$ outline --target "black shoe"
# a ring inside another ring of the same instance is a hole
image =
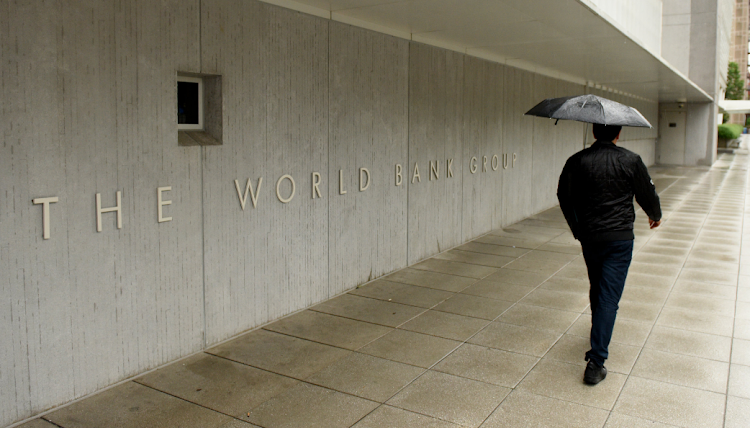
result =
[[[584,377],[584,383],[591,385],[595,385],[604,380],[607,374],[607,369],[603,366],[597,365],[594,361],[589,361],[585,370]]]

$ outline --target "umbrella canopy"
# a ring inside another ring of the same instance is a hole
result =
[[[652,127],[640,112],[634,108],[599,96],[585,95],[546,99],[524,114],[556,119],[573,120],[582,122],[617,126]]]

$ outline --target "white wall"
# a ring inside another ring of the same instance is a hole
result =
[[[691,1],[683,0],[663,0],[662,25],[661,56],[669,63],[685,75],[689,75],[690,69],[691,10]]]
[[[685,155],[685,165],[712,165],[716,158],[717,136],[716,130],[718,109],[716,101],[723,98],[726,81],[735,0],[664,0],[664,35],[662,47],[663,57],[687,76],[692,81],[715,99],[713,104],[687,104],[687,131],[684,151]],[[670,146],[668,141],[661,149]]]
[[[0,46],[3,111],[0,123],[0,327],[0,427],[97,390],[323,300],[436,253],[555,205],[556,181],[565,160],[582,146],[583,124],[526,117],[522,114],[541,99],[584,92],[581,86],[248,0],[173,1],[135,0],[131,3],[47,1],[9,3],[0,9]],[[179,148],[174,117],[176,72],[221,74],[223,87],[223,146]],[[114,205],[117,190],[122,192],[123,229],[116,229],[115,213],[103,214],[103,232],[96,232],[95,193],[101,193],[104,208]],[[263,177],[256,207],[241,209],[234,182],[256,184]],[[285,173],[295,178],[297,192],[291,202],[283,205],[275,195],[276,182]],[[51,208],[51,240],[42,239],[42,209],[32,198],[58,196]],[[173,221],[157,223],[156,188],[171,185],[165,212]],[[359,192],[358,168],[368,168],[373,182],[365,192]],[[312,199],[312,173],[321,173],[321,198]],[[395,164],[403,165],[403,185],[395,185]],[[430,160],[439,162],[439,178],[430,180]],[[503,154],[518,157],[514,166],[502,167]],[[410,183],[415,162],[420,168],[421,182]],[[345,195],[339,195],[339,170],[343,170]],[[470,174],[470,158],[478,158],[478,173]],[[452,159],[453,178],[447,178],[447,159]],[[492,156],[499,156],[499,170],[492,171]],[[488,156],[488,171],[482,171],[483,156]]]
[[[656,55],[660,55],[662,51],[662,32],[662,0],[582,0],[590,4],[601,13],[607,16],[618,25],[620,29],[641,43]],[[690,0],[676,0],[688,4]],[[666,2],[671,0],[663,0]]]

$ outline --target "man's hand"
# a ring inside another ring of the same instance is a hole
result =
[[[657,221],[655,221],[649,218],[649,221],[650,229],[653,229],[659,227],[660,223],[661,225],[661,220]]]

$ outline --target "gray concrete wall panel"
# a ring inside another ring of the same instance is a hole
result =
[[[465,74],[464,79],[463,136],[463,158],[466,166],[463,170],[462,207],[462,242],[483,234],[502,226],[502,179],[503,143],[502,132],[503,76],[507,67],[467,56],[464,63]],[[477,157],[477,170],[472,174],[469,162],[473,157]]]
[[[238,0],[224,0],[203,3],[205,21],[202,37],[218,50],[205,52],[206,69],[226,77],[224,145],[204,148],[204,173],[206,342],[212,344],[251,328],[328,298],[328,203],[324,198],[312,199],[311,174],[318,171],[328,182],[328,21],[268,5]],[[248,194],[244,211],[234,181],[238,180],[243,196],[249,179],[258,205],[253,207],[252,194]],[[329,197],[324,185],[322,197]]]
[[[705,103],[697,104],[691,103],[687,105],[686,130],[685,155],[685,165],[712,165],[715,160],[717,149],[717,109],[714,103]],[[713,138],[713,144],[707,144],[706,141],[711,141]]]
[[[409,102],[409,158],[406,179],[408,183],[408,264],[412,264],[427,257],[445,250],[461,243],[462,179],[468,160],[462,159],[462,145],[464,70],[464,55],[416,43],[410,43]],[[446,173],[439,179],[430,180],[430,161],[437,162],[443,172],[447,172],[447,161],[452,158],[453,177],[449,178]],[[418,165],[419,178],[415,176],[415,165]]]
[[[693,2],[693,12],[691,18],[690,51],[690,65],[688,77],[703,90],[713,97],[717,94],[718,84],[717,74],[719,71],[716,61],[718,53],[717,50],[717,17],[715,12],[706,12],[700,13],[695,10],[696,2]],[[723,76],[725,80],[726,73]]]
[[[534,83],[534,75],[528,71],[512,68],[507,68],[504,79],[503,142],[504,152],[509,156],[508,167],[503,172],[503,199],[502,203],[503,211],[503,226],[512,224],[538,211],[533,206],[531,191],[532,183],[533,123],[534,119],[524,116],[525,112],[540,101],[535,98]],[[514,153],[516,157],[515,163],[513,159]]]
[[[527,117],[526,121],[532,121],[533,130],[532,153],[532,182],[529,189],[531,193],[534,213],[557,204],[556,191],[560,173],[568,157],[579,151],[583,148],[583,133],[585,125],[579,122],[571,121],[559,121],[556,125],[554,120],[539,118],[531,118]],[[570,83],[565,83],[543,76],[536,75],[534,85],[534,98],[540,100],[547,98],[567,96],[583,93],[583,87]]]
[[[326,199],[330,227],[329,240],[329,294],[333,296],[353,287],[406,266],[406,237],[408,177],[408,89],[409,45],[407,41],[338,23],[330,22],[330,68],[329,72],[330,100],[329,168],[325,175]],[[401,165],[401,184],[397,185],[396,164]],[[342,171],[344,195],[340,194],[339,171]]]
[[[166,106],[174,105],[174,70],[178,65],[198,67],[196,51],[178,48],[197,42],[197,2],[121,2],[116,4],[93,2],[49,2],[8,2],[1,8],[3,69],[2,180],[5,196],[0,203],[0,236],[11,238],[0,243],[0,281],[4,305],[0,351],[0,425],[93,392],[117,381],[200,349],[203,345],[201,241],[193,229],[201,223],[199,155],[175,150],[176,131]],[[118,190],[121,194],[122,229],[116,228],[116,213],[103,214],[103,232],[96,232],[95,193],[101,193],[103,207],[113,206]],[[164,196],[173,203],[166,213],[173,216],[173,222],[156,223],[156,187],[173,186]],[[42,206],[30,203],[33,198],[56,196],[59,202],[50,205],[50,240],[42,238]]]

